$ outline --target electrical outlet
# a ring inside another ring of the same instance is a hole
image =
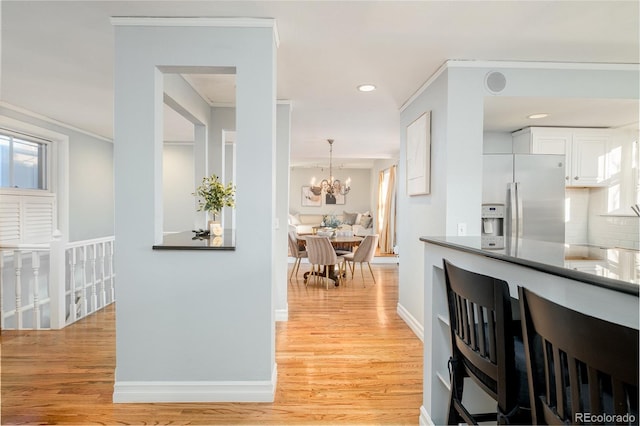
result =
[[[457,235],[460,236],[466,236],[467,234],[467,224],[465,223],[458,223],[457,228]]]

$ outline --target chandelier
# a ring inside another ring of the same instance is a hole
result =
[[[330,150],[329,179],[323,179],[319,185],[316,185],[312,182],[310,190],[315,195],[319,196],[323,191],[328,194],[334,195],[346,195],[350,190],[350,179],[349,177],[343,185],[340,180],[334,178],[332,172],[332,148],[334,140],[332,139],[328,139]]]

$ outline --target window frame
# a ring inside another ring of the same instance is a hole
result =
[[[13,145],[13,140],[16,139],[23,141],[40,144],[45,146],[45,156],[43,176],[44,178],[44,188],[26,188],[6,187],[0,186],[0,193],[17,195],[22,194],[31,195],[55,193],[53,176],[54,162],[54,158],[55,154],[53,141],[33,134],[17,131],[1,126],[0,127],[0,134],[11,138],[11,145]],[[10,148],[10,170],[13,174],[14,168],[13,149]]]
[[[56,197],[57,222],[56,226],[61,235],[62,241],[68,241],[69,235],[69,145],[69,135],[61,132],[65,129],[76,132],[81,131],[32,112],[0,102],[0,129],[30,135],[43,139],[51,141],[51,149],[49,153],[49,188],[48,192]],[[0,188],[0,199],[5,195],[28,195],[35,196],[39,195],[46,196],[45,190],[6,188]],[[12,118],[3,112],[3,108],[12,114],[17,114],[25,118]]]

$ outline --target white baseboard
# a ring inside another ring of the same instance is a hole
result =
[[[432,419],[431,419],[429,414],[426,410],[424,406],[420,406],[420,413],[419,422],[420,426],[434,426],[435,424]]]
[[[397,311],[398,315],[402,318],[422,342],[424,342],[424,329],[423,325],[418,322],[416,318],[411,315],[408,310],[406,310],[399,302],[397,305]]]
[[[274,402],[277,379],[277,364],[274,364],[271,380],[257,381],[166,381],[119,381],[114,384],[113,403],[119,403],[188,402]]]
[[[281,321],[285,322],[288,321],[288,307],[286,308],[280,309],[276,309],[275,312],[275,321]]]

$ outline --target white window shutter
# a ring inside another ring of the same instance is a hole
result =
[[[12,244],[27,243],[46,243],[50,241],[56,224],[56,217],[55,196],[51,194],[44,195],[0,195],[0,242]]]

